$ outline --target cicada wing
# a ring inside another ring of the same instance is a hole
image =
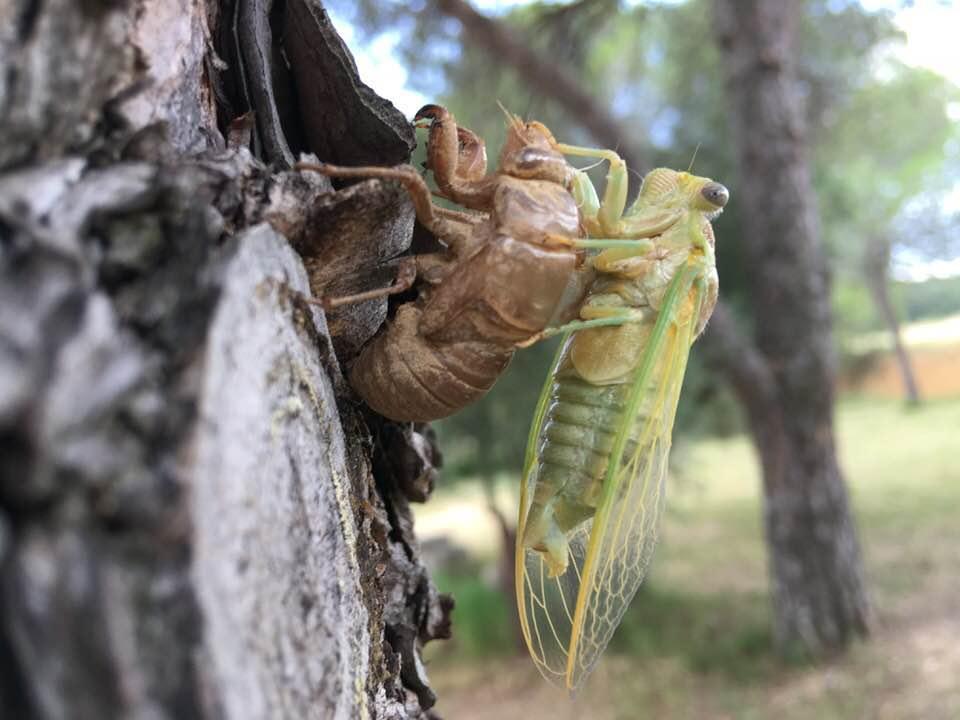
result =
[[[580,525],[569,539],[569,565],[567,571],[558,577],[550,577],[547,566],[540,553],[523,547],[519,539],[517,545],[517,590],[518,606],[523,634],[534,663],[546,679],[562,687],[567,686],[566,673],[574,613],[580,586],[580,578],[593,521]]]
[[[534,662],[545,678],[572,691],[579,687],[595,665],[641,582],[653,550],[662,504],[672,425],[692,336],[693,319],[687,311],[686,322],[677,322],[683,303],[688,302],[692,277],[681,270],[667,295],[658,322],[631,386],[624,417],[618,430],[604,483],[603,496],[595,518],[580,525],[568,535],[569,563],[565,573],[551,578],[542,554],[523,546],[519,539],[523,537],[527,515],[537,485],[538,441],[553,377],[548,377],[528,446],[522,490],[516,561],[516,587],[522,631]]]
[[[515,556],[515,581],[519,616],[522,632],[534,663],[548,680],[563,683],[573,613],[579,588],[579,574],[573,568],[582,566],[589,537],[589,527],[571,542],[571,570],[559,578],[550,578],[539,554],[524,547],[522,541],[531,503],[536,490],[539,459],[539,443],[555,374],[570,338],[571,332],[563,336],[548,373],[537,404],[528,439],[523,471]]]
[[[603,496],[595,516],[583,563],[579,568],[581,583],[571,624],[569,651],[566,670],[566,685],[572,689],[579,687],[590,673],[613,635],[644,577],[654,549],[665,499],[665,486],[674,420],[681,387],[702,301],[702,292],[693,288],[688,269],[679,273],[664,305],[642,362],[635,375],[604,481]]]

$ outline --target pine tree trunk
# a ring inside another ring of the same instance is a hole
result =
[[[878,311],[891,336],[896,360],[903,384],[907,405],[916,405],[920,403],[920,394],[909,353],[903,341],[900,325],[890,296],[889,279],[889,270],[891,250],[890,242],[880,237],[868,241],[864,261],[864,270],[869,287]]]
[[[763,467],[766,525],[770,555],[776,640],[781,649],[819,655],[838,648],[867,631],[869,615],[856,530],[837,457],[833,430],[834,379],[828,275],[819,238],[818,218],[808,162],[801,89],[793,64],[801,4],[758,0],[714,0],[717,38],[726,72],[730,121],[734,129],[740,174],[732,186],[744,220],[746,254],[753,269],[752,290],[757,346],[770,371],[769,386],[752,388],[750,392],[767,394],[748,407]]]
[[[324,314],[302,300],[327,275],[350,278],[376,259],[398,254],[409,244],[414,212],[403,191],[371,181],[334,194],[327,180],[292,172],[285,166],[301,151],[323,152],[325,161],[403,162],[412,146],[412,130],[399,114],[360,82],[351,59],[316,0],[13,0],[0,5],[0,504],[0,716],[7,718],[426,718],[434,699],[419,659],[421,643],[448,634],[450,602],[437,594],[420,562],[408,501],[425,499],[434,473],[412,430],[364,414],[343,379]],[[386,307],[375,302],[340,320],[336,341],[347,353],[377,329]],[[382,268],[364,280],[390,282]]]

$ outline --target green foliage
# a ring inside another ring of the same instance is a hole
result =
[[[455,575],[434,573],[433,578],[439,591],[452,594],[455,600],[453,616],[453,649],[459,656],[470,659],[479,659],[510,654],[517,649],[512,634],[514,608],[501,592],[484,582],[475,575]]]
[[[770,631],[769,602],[764,593],[732,594],[728,592],[711,594],[698,594],[660,588],[653,583],[643,586],[631,605],[611,643],[612,651],[626,653],[635,658],[679,657],[692,672],[721,672],[738,681],[762,680],[776,664]]]
[[[817,186],[820,190],[824,231],[838,257],[859,258],[864,244],[886,237],[897,214],[903,211],[908,201],[927,190],[933,190],[954,180],[943,173],[946,150],[950,141],[957,138],[957,129],[947,113],[950,103],[960,99],[957,89],[941,77],[929,71],[889,62],[881,79],[863,85],[844,100],[817,143]],[[912,237],[905,235],[894,239],[899,243],[909,243]]]
[[[851,280],[843,276],[834,283],[833,294],[833,308],[836,319],[836,330],[839,338],[882,329],[882,323],[876,311],[874,303],[867,288],[862,280]]]
[[[960,312],[960,276],[951,278],[931,279],[921,282],[900,282],[894,283],[894,290],[905,317],[911,321],[948,316]]]
[[[897,314],[909,322],[946,317],[960,312],[960,277],[934,278],[917,282],[896,281],[891,284],[891,298]],[[867,288],[860,278],[840,276],[834,284],[832,301],[836,320],[835,328],[840,347],[846,349],[849,341],[867,333],[886,329]],[[854,365],[852,369],[864,358],[848,358]]]

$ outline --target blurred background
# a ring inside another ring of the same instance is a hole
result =
[[[518,353],[509,371],[482,402],[437,426],[445,461],[441,485],[416,519],[439,589],[455,594],[454,640],[427,648],[442,715],[451,718],[960,718],[960,353],[960,66],[956,48],[960,9],[947,2],[811,0],[783,3],[584,0],[549,3],[361,0],[327,3],[367,82],[410,116],[425,102],[439,102],[487,140],[492,165],[504,131],[498,104],[547,124],[564,142],[617,148],[639,175],[658,165],[692,169],[727,184],[733,199],[715,226],[723,308],[693,352],[676,424],[667,513],[652,569],[586,690],[573,703],[541,680],[521,647],[512,596],[512,552],[520,466],[529,422],[554,346],[547,344]],[[795,517],[783,497],[813,497]],[[786,543],[776,529],[800,516]]]

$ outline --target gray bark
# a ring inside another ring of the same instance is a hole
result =
[[[402,192],[373,181],[334,195],[327,180],[266,167],[242,142],[253,131],[253,151],[268,161],[279,137],[293,154],[314,149],[300,138],[323,134],[296,110],[298,86],[311,83],[310,68],[240,69],[219,40],[236,11],[308,12],[300,30],[328,50],[324,90],[312,96],[357,120],[347,128],[331,128],[324,142],[350,152],[334,133],[350,131],[372,161],[395,162],[413,140],[408,126],[361,82],[317,1],[196,3],[190,0],[18,0],[0,8],[0,387],[0,716],[21,718],[421,718],[434,700],[418,656],[422,642],[448,634],[450,602],[437,594],[420,562],[407,499],[426,499],[434,475],[422,436],[363,413],[344,381],[325,318],[303,298],[317,289],[328,263],[337,263],[340,277],[402,251],[409,242],[414,213]],[[342,347],[355,349],[381,322],[386,308],[374,302],[340,327]],[[269,35],[271,24],[260,22],[258,46],[292,49],[294,40]],[[387,282],[389,274],[375,268],[362,282]]]
[[[836,453],[833,425],[834,379],[828,273],[819,238],[818,218],[808,161],[801,87],[793,66],[801,3],[716,0],[714,6],[717,37],[727,78],[729,114],[740,165],[735,197],[743,209],[745,235],[742,241],[750,263],[757,347],[770,379],[751,388],[755,400],[746,406],[753,428],[763,427],[758,444],[764,475],[766,526],[770,555],[776,642],[784,649],[818,655],[843,647],[854,637],[867,633],[869,614],[856,531]]]

